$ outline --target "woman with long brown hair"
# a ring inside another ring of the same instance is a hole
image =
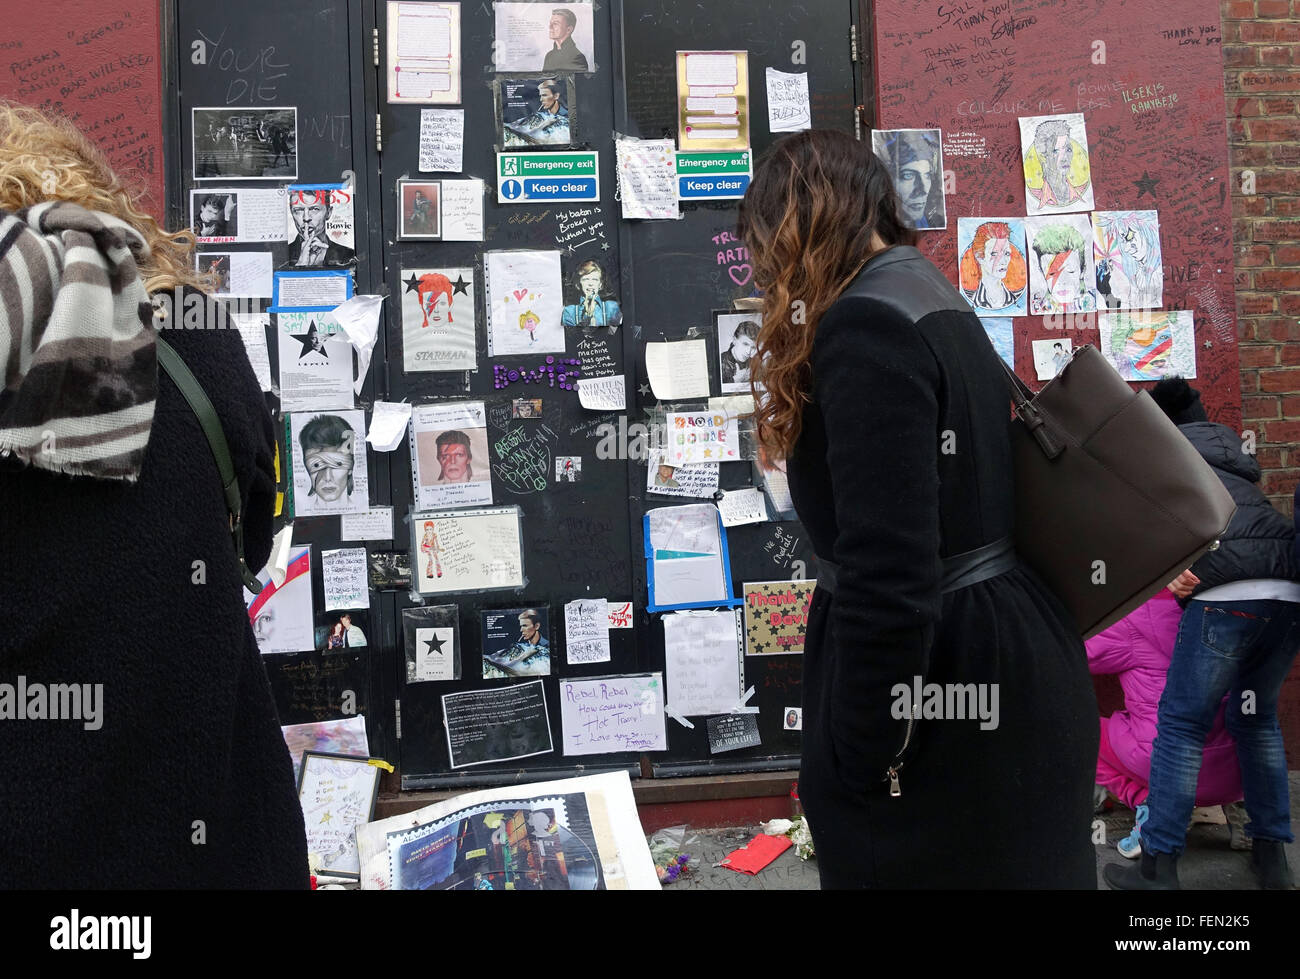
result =
[[[791,495],[819,559],[804,661],[801,797],[813,833],[823,887],[1095,888],[1097,876],[1089,832],[1099,722],[1082,643],[1065,607],[1015,555],[1011,545],[1014,505],[1007,383],[982,325],[948,280],[915,248],[887,172],[865,144],[837,132],[813,130],[781,140],[764,157],[741,207],[739,228],[764,296],[756,375],[759,437],[767,457],[787,460]]]
[[[168,374],[158,369],[159,331],[198,379],[219,414],[238,481],[246,561],[259,569],[270,552],[275,490],[274,427],[237,330],[207,297],[193,268],[193,233],[164,231],[91,142],[68,121],[0,100],[0,541],[0,595],[8,612],[0,637],[0,686],[81,693],[62,702],[75,716],[29,715],[25,723],[7,723],[5,690],[0,688],[0,888],[306,888],[310,866],[291,764],[244,600],[222,480],[198,418]]]

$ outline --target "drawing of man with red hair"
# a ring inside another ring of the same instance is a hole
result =
[[[418,285],[418,293],[423,316],[422,328],[427,328],[432,320],[435,326],[442,326],[454,322],[451,311],[453,287],[448,277],[440,273],[427,273],[420,278]]]

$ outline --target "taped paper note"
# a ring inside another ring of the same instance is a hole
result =
[[[596,599],[582,599],[566,603],[565,610],[567,660],[569,664],[600,662],[608,662],[611,657],[609,638],[609,615],[607,602],[604,598]]]
[[[392,451],[401,443],[412,413],[412,406],[408,403],[374,402],[369,432],[366,439],[378,452]]]
[[[652,342],[646,344],[646,361],[647,373],[652,390],[657,399],[669,401],[708,397],[710,392],[706,340],[689,340],[670,342]]]
[[[366,548],[343,548],[321,551],[325,604],[325,610],[354,609],[366,609],[370,607],[367,579]]]

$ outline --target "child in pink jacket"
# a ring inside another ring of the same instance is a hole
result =
[[[1182,610],[1171,591],[1165,589],[1123,619],[1085,642],[1091,674],[1117,674],[1124,693],[1125,708],[1101,719],[1101,736],[1096,781],[1137,813],[1133,833],[1118,844],[1119,853],[1133,859],[1140,855],[1139,831],[1147,815],[1145,801],[1148,791],[1152,746],[1157,728],[1158,706],[1165,684]],[[1197,806],[1216,806],[1236,802],[1243,796],[1235,743],[1226,730],[1221,705],[1205,746],[1196,795]]]

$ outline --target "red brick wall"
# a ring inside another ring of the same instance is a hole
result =
[[[1264,473],[1262,487],[1282,513],[1292,513],[1292,498],[1300,472],[1300,0],[1222,0],[1226,98],[1233,185],[1233,217],[1243,428],[1256,432],[1258,458]],[[1254,194],[1245,192],[1242,181],[1254,173]]]
[[[161,213],[163,201],[162,97],[161,93],[159,18],[157,0],[62,0],[51,2],[6,3],[0,23],[0,97],[66,115],[97,142],[119,174],[146,194],[145,204],[155,213]]]

